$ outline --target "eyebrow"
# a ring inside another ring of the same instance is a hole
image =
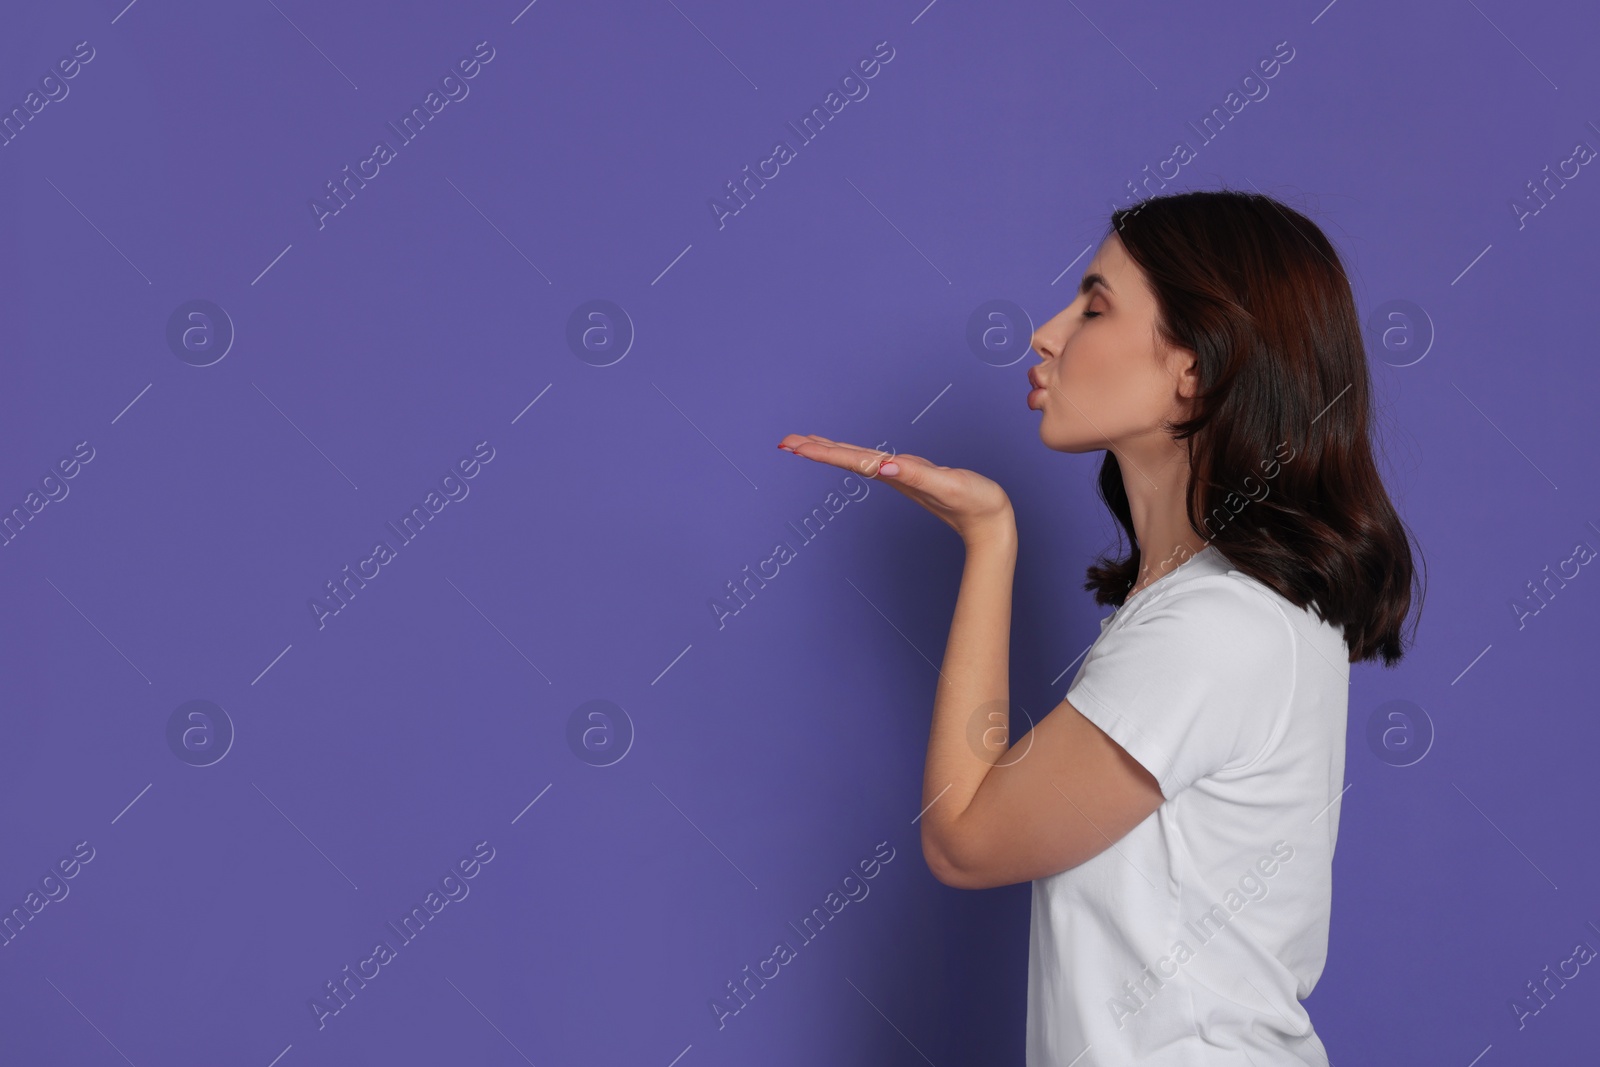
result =
[[[1085,294],[1097,284],[1103,288],[1109,293],[1115,293],[1103,275],[1096,273],[1088,273],[1082,277],[1079,290],[1080,294]]]

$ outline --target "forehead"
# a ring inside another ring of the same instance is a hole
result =
[[[1079,293],[1089,290],[1091,285],[1101,292],[1108,288],[1114,296],[1136,299],[1142,286],[1142,275],[1127,253],[1118,236],[1114,232],[1104,240],[1086,269],[1080,281]],[[1099,279],[1105,280],[1103,285],[1093,285]]]

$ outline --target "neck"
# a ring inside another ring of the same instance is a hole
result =
[[[1129,595],[1137,592],[1168,573],[1207,546],[1208,542],[1191,527],[1186,510],[1186,497],[1190,479],[1187,454],[1168,439],[1168,447],[1157,451],[1117,451],[1139,553],[1139,573]]]

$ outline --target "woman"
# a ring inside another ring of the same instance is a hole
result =
[[[1402,657],[1401,625],[1411,606],[1412,547],[1380,480],[1369,443],[1370,385],[1351,289],[1333,246],[1307,217],[1265,196],[1228,190],[1160,196],[1116,212],[1073,302],[1034,333],[1028,407],[1041,412],[1040,439],[1057,452],[1105,451],[1098,490],[1132,544],[1126,556],[1101,557],[1086,573],[1097,603],[1114,605],[1060,704],[1014,745],[1006,746],[1010,612],[1017,537],[1011,502],[998,484],[975,473],[805,435],[788,435],[779,446],[808,458],[881,478],[952,526],[966,544],[965,564],[933,711],[920,816],[924,858],[941,883],[972,890],[1032,880],[1026,1055],[1028,1067],[1329,1063],[1303,1006],[1325,966],[1351,664],[1380,657],[1390,667]]]

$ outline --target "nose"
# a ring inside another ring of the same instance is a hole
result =
[[[1041,330],[1033,334],[1030,343],[1031,349],[1042,358],[1047,359],[1055,358],[1056,352]]]
[[[1078,303],[1074,301],[1037,329],[1031,337],[1030,346],[1042,359],[1051,360],[1059,356],[1072,329],[1072,308]]]

